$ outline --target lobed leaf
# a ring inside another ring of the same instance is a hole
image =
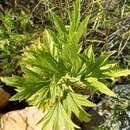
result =
[[[63,128],[67,129],[68,130],[74,130],[74,128],[79,128],[78,126],[74,124],[66,113],[61,103],[59,102],[57,102],[48,112],[38,123],[41,123],[43,125],[42,130],[52,130],[50,129],[57,130],[63,130]]]
[[[96,78],[90,77],[92,78],[88,78],[86,79],[88,84],[89,85],[96,88],[96,89],[105,94],[113,97],[116,97],[116,94],[112,91],[103,83],[97,80],[97,78]]]

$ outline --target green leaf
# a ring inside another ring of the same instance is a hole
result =
[[[88,63],[92,65],[91,66],[95,63],[95,57],[92,47],[92,45],[88,47],[85,53],[86,57],[86,62],[90,62]],[[87,61],[87,59],[88,59],[88,60]]]
[[[117,64],[115,63],[113,66],[111,61],[107,62],[108,58],[113,54],[115,53],[115,51],[111,51],[104,53],[97,58],[95,58],[93,51],[91,45],[86,51],[86,58],[87,56],[86,61],[87,70],[85,74],[89,76],[91,75],[93,77],[100,77],[101,75],[101,78],[104,74],[103,73],[102,67],[104,66],[105,69],[107,67],[109,69],[108,67],[113,67]]]
[[[76,0],[74,4],[74,5],[73,9],[71,13],[69,13],[70,22],[71,26],[71,30],[73,30],[73,32],[76,31],[80,22],[80,0]]]
[[[21,101],[25,99],[26,100],[30,97],[35,94],[38,89],[39,91],[39,88],[36,88],[36,87],[32,89],[31,88],[21,89],[22,90],[17,89],[15,89],[19,92],[13,96],[12,96],[10,100],[12,101],[16,101],[17,100]],[[41,88],[41,87],[40,86],[40,88]]]
[[[87,17],[86,15],[86,17],[80,24],[77,30],[75,37],[75,43],[78,43],[80,40],[82,36],[85,32],[86,30],[87,32],[87,27],[89,22],[90,16],[89,14]]]
[[[62,51],[62,43],[58,41],[60,40],[58,40],[59,36],[57,39],[57,36],[54,32],[50,30],[46,30],[48,37],[50,37],[50,38],[53,42],[54,46],[58,49],[60,50],[58,51]]]
[[[51,72],[51,73],[55,72],[53,73],[59,73],[58,70],[58,66],[57,62],[54,58],[49,52],[45,52],[44,50],[36,50],[39,52],[35,53],[37,52],[32,53],[32,55],[33,53],[32,58],[30,58],[27,62],[26,60],[27,63],[40,68],[43,69],[45,69]],[[34,59],[35,57],[35,61]]]
[[[68,130],[74,130],[74,128],[79,128],[78,126],[74,124],[66,113],[61,103],[59,102],[57,102],[48,112],[38,123],[41,123],[43,125],[42,130],[52,130],[50,129],[57,130],[63,130],[64,128]]]
[[[40,79],[42,80],[38,79],[40,80],[36,79],[35,81],[34,76],[30,77],[32,78],[26,79],[22,77],[16,76],[12,76],[14,77],[1,77],[1,81],[6,83],[7,85],[15,87],[32,88],[31,87],[33,86],[34,87],[38,85],[45,85],[49,84],[49,81],[48,80]]]
[[[90,107],[94,107],[95,105],[95,104],[87,100],[87,98],[89,97],[78,94],[70,92],[69,92],[66,98],[63,103],[65,108],[65,109],[70,116],[71,117],[72,112],[82,121],[86,121],[90,120],[90,115],[86,112],[84,111],[86,110],[83,110],[82,106]]]
[[[111,69],[117,65],[118,63],[114,61],[110,61],[108,62],[107,62],[100,67],[100,70],[106,71],[105,70]]]
[[[94,87],[101,92],[107,95],[111,96],[116,97],[116,94],[112,91],[103,83],[97,80],[97,78],[93,78],[93,77],[85,79],[87,80],[88,86],[89,84],[91,88],[91,86]]]
[[[21,85],[19,84],[23,83],[24,79],[21,77],[15,76],[13,77],[2,77],[0,78],[3,83],[4,81],[7,85],[14,86],[15,87]]]
[[[48,102],[49,104],[50,102],[49,98],[50,96],[50,87],[48,86],[42,86],[42,88],[38,90],[36,90],[38,91],[34,93],[36,94],[32,94],[28,99],[25,99],[28,101],[29,105],[38,106],[36,107],[43,111],[45,111],[49,106]]]
[[[88,96],[75,93],[71,93],[71,96],[74,98],[75,102],[81,106],[91,107],[95,107],[96,105],[92,102],[86,99],[90,96]]]
[[[105,75],[109,77],[113,77],[114,78],[122,76],[126,76],[130,75],[130,70],[111,70],[107,72],[102,73]]]
[[[114,54],[116,51],[110,51],[106,52],[102,54],[101,55],[98,59],[97,57],[96,65],[99,66],[100,64],[100,66],[104,64],[110,56]]]
[[[59,34],[62,36],[63,35],[64,36],[67,32],[67,31],[63,22],[62,19],[53,12],[52,11],[50,12],[53,19],[53,21]]]

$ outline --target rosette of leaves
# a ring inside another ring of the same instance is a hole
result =
[[[16,87],[17,94],[12,97],[11,100],[27,100],[31,104],[37,107],[43,111],[46,110],[47,112],[45,116],[38,122],[43,125],[42,130],[62,130],[64,129],[69,130],[73,130],[79,127],[71,121],[71,116],[73,112],[81,121],[86,121],[91,117],[82,107],[93,107],[96,105],[87,99],[90,95],[83,95],[79,93],[75,92],[75,88],[79,87],[84,89],[88,88],[95,92],[100,92],[111,96],[116,97],[115,93],[113,92],[105,85],[106,79],[113,79],[120,76],[125,76],[130,74],[130,70],[119,70],[116,62],[108,61],[108,58],[116,51],[102,53],[97,59],[94,53],[91,45],[85,50],[81,53],[82,48],[81,39],[82,36],[86,30],[90,17],[91,16],[86,16],[81,22],[80,17],[80,0],[76,0],[74,4],[73,10],[69,12],[69,23],[67,26],[63,23],[62,19],[53,12],[50,13],[55,26],[55,31],[47,29],[43,32],[43,37],[38,39],[33,45],[25,50],[23,55],[23,59],[21,63],[21,67],[23,72],[23,77],[16,76],[8,77],[3,77],[0,79],[8,85]]]

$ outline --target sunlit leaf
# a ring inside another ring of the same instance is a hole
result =
[[[99,81],[95,78],[91,77],[92,78],[88,78],[86,79],[90,86],[94,87],[101,92],[107,95],[111,96],[116,97],[116,94],[112,91],[103,83]]]

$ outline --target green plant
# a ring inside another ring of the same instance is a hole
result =
[[[118,67],[117,62],[109,61],[108,58],[116,52],[114,51],[104,52],[98,57],[95,56],[93,51],[92,46],[90,46],[82,52],[82,43],[81,38],[85,31],[89,22],[90,16],[86,16],[81,22],[80,15],[80,0],[76,0],[74,4],[73,10],[69,12],[69,24],[67,25],[64,24],[61,18],[51,11],[50,12],[53,22],[54,20],[55,29],[54,31],[47,29],[43,32],[43,37],[38,38],[35,43],[24,51],[23,58],[21,64],[23,75],[22,77],[17,76],[7,77],[3,77],[0,79],[8,85],[16,87],[17,94],[12,97],[11,100],[21,100],[25,99],[32,105],[36,106],[43,111],[46,110],[47,114],[38,122],[43,124],[43,130],[51,130],[49,129],[57,130],[61,130],[65,128],[67,130],[74,130],[74,128],[80,128],[72,122],[71,117],[73,112],[81,121],[85,121],[89,120],[90,116],[82,107],[94,107],[95,104],[86,99],[91,95],[84,95],[79,92],[74,91],[76,88],[89,89],[92,93],[99,92],[115,97],[116,97],[115,93],[108,88],[106,84],[108,79],[114,80],[114,78],[121,76],[126,76],[130,74],[130,70],[120,70]]]
[[[1,34],[0,41],[0,75],[9,76],[16,71],[17,71],[18,65],[17,65],[19,57],[21,53],[21,50],[26,46],[27,46],[30,41],[30,39],[32,40],[31,36],[34,34],[34,28],[33,30],[31,23],[29,22],[28,15],[24,13],[26,12],[20,11],[22,12],[15,13],[10,10],[10,11],[5,10],[4,12],[0,12],[0,23],[1,21],[0,30],[0,36]]]

